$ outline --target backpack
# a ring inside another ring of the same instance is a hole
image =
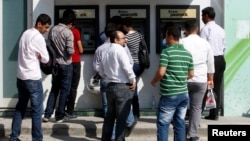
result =
[[[140,38],[141,40],[139,46],[139,55],[138,53],[139,60],[142,66],[143,65],[147,70],[150,66],[150,62],[149,53],[146,42],[145,41],[141,34],[140,33]]]
[[[56,52],[55,50],[53,41],[50,39],[46,39],[46,46],[49,56],[49,61],[48,63],[44,63],[40,62],[40,67],[43,73],[47,75],[51,74],[55,74],[56,76],[57,72],[56,56]]]

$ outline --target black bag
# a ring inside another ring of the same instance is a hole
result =
[[[139,57],[139,60],[142,65],[147,69],[150,67],[150,61],[148,48],[146,43],[144,39],[140,33],[140,38],[141,40],[139,46],[139,55],[138,53]]]
[[[46,46],[49,56],[49,61],[48,63],[44,63],[40,62],[40,67],[43,73],[47,75],[52,74],[52,73],[56,75],[57,73],[56,55],[56,52],[54,47],[53,46],[54,44],[52,40],[51,39],[47,39],[46,42]]]

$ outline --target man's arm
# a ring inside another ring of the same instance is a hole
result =
[[[167,68],[165,67],[160,66],[155,75],[151,82],[151,85],[155,87],[157,82],[161,80],[165,74],[167,70]]]

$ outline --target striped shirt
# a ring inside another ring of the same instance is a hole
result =
[[[186,49],[184,49],[183,45],[179,44],[173,44],[166,48],[161,52],[160,59],[160,66],[165,68],[166,66],[167,70],[163,78],[161,79],[160,84],[160,95],[167,96],[172,95],[176,95],[188,92],[187,87],[187,83],[188,71],[190,71],[194,69],[193,67],[193,63],[192,56]]]
[[[140,40],[141,36],[139,32],[132,32],[134,33],[130,33],[126,34],[127,41],[127,45],[129,49],[134,62],[134,63],[139,64],[139,60],[138,56],[139,52],[139,47],[141,39]]]

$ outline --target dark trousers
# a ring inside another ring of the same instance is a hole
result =
[[[222,106],[222,101],[223,95],[221,91],[222,90],[223,76],[226,66],[226,62],[225,61],[224,56],[216,56],[214,57],[215,65],[214,82],[214,91],[216,96],[216,100],[217,108],[213,109],[210,110],[209,115],[209,116],[214,117],[218,116],[218,108],[219,110]]]
[[[81,74],[81,63],[79,62],[75,62],[73,63],[72,64],[72,69],[73,67],[72,74],[72,81],[71,86],[70,93],[68,97],[66,107],[67,105],[66,110],[67,108],[67,113],[72,114],[74,111],[75,102],[77,94],[77,89],[78,87]]]

